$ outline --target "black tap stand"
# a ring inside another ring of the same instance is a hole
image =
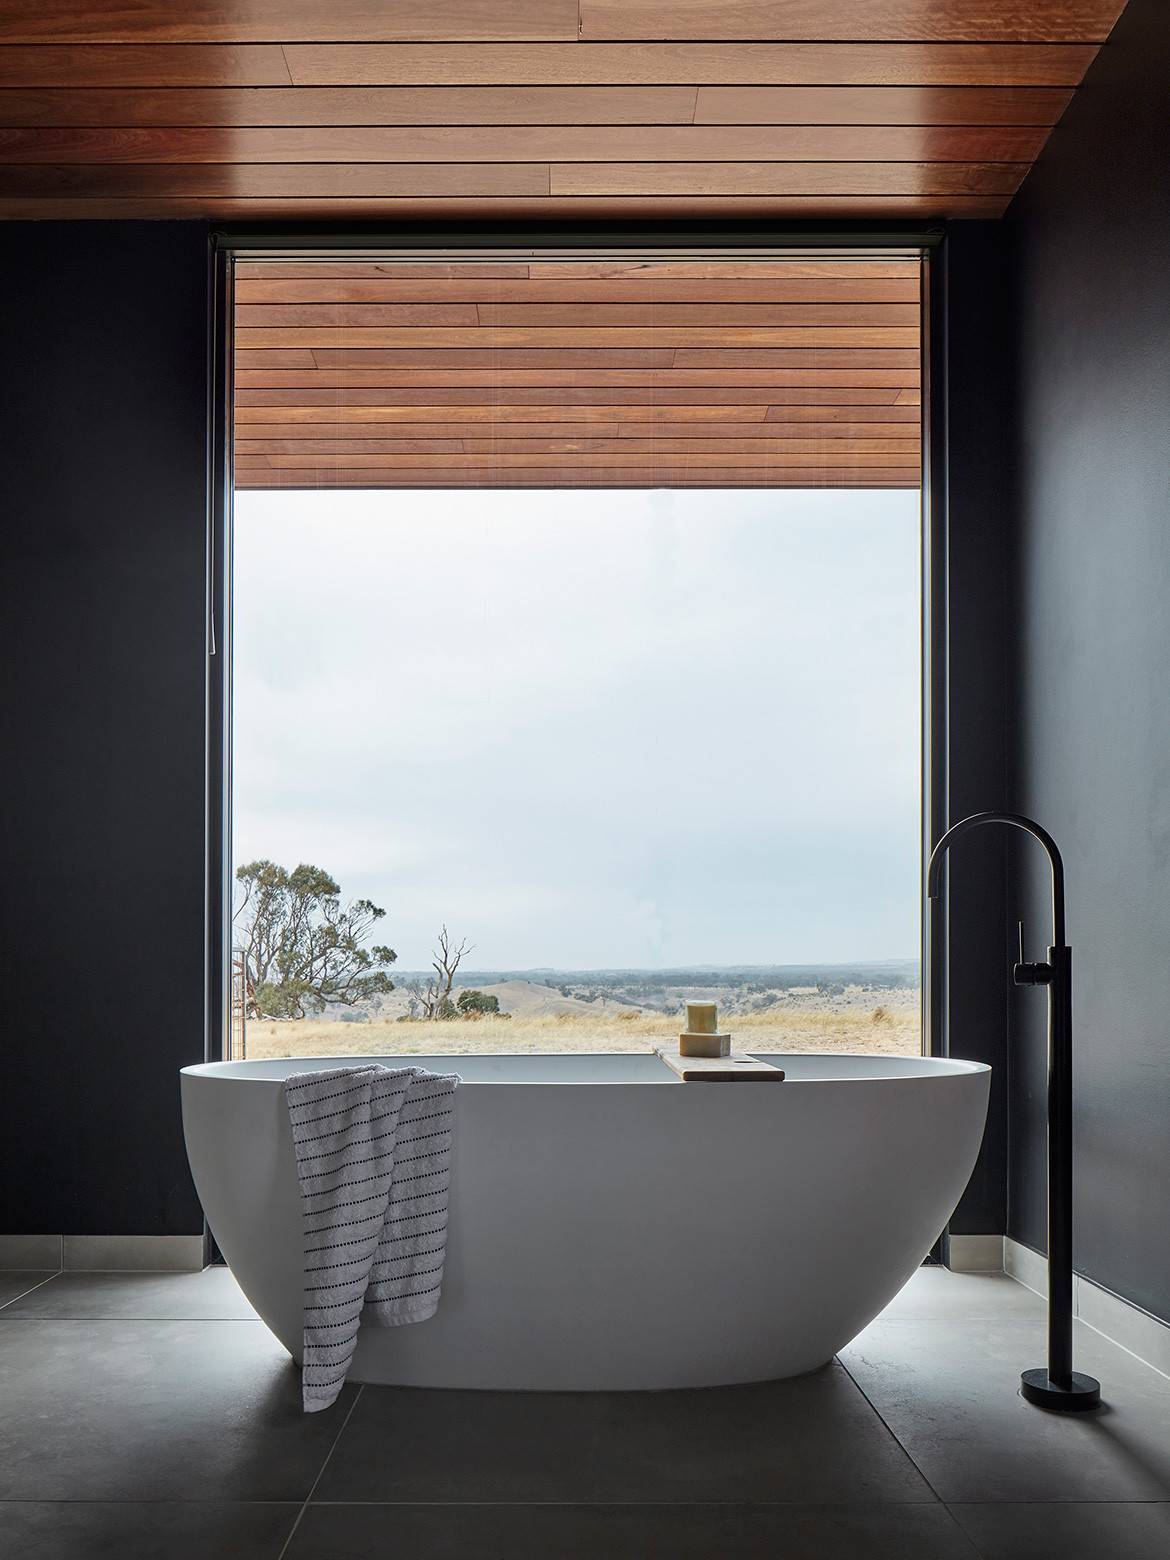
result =
[[[1072,1263],[1072,950],[1062,940],[1058,946],[1049,947],[1047,965],[1026,965],[1022,957],[1014,972],[1016,984],[1046,984],[1048,988],[1048,1222],[1048,1367],[1025,1370],[1021,1377],[1021,1396],[1038,1407],[1065,1412],[1095,1409],[1100,1403],[1100,1382],[1072,1369],[1073,1268]]]
[[[927,875],[928,898],[939,894],[943,856],[956,837],[979,825],[994,823],[1009,824],[1031,834],[1045,847],[1051,863],[1053,892],[1053,945],[1048,948],[1048,963],[1026,964],[1023,959],[1022,928],[1020,961],[1013,970],[1016,984],[1048,986],[1048,1201],[1048,1366],[1022,1372],[1021,1395],[1033,1405],[1061,1412],[1092,1410],[1100,1405],[1100,1385],[1095,1379],[1072,1369],[1073,1272],[1072,1259],[1072,951],[1065,943],[1064,865],[1054,840],[1041,826],[1020,815],[986,812],[962,820],[943,835],[932,852]]]

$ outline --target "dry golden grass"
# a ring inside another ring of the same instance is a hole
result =
[[[365,1055],[586,1052],[640,1052],[677,1038],[680,1020],[660,1015],[626,1015],[602,1020],[588,1015],[564,1015],[509,1019],[486,1017],[475,1021],[342,1023],[307,1020],[292,1022],[254,1021],[247,1026],[247,1054],[250,1058]],[[734,1046],[746,1051],[918,1055],[920,1051],[920,1016],[917,1005],[881,1007],[868,1011],[766,1011],[727,1019]]]

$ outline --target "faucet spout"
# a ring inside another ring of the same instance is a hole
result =
[[[1020,829],[1032,835],[1045,849],[1051,865],[1053,901],[1053,948],[1065,947],[1065,895],[1063,862],[1058,848],[1053,838],[1043,827],[1026,817],[1016,814],[988,811],[972,815],[954,825],[943,834],[932,851],[927,872],[927,892],[929,900],[937,898],[941,890],[941,873],[945,856],[951,845],[963,835],[982,825],[1001,824]]]

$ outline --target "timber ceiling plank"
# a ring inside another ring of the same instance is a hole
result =
[[[0,124],[15,127],[153,128],[158,127],[422,126],[623,125],[958,126],[1052,127],[1070,102],[1072,88],[918,87],[627,86],[395,87],[288,87],[252,86],[0,87]]]
[[[691,124],[696,113],[697,86],[414,88],[374,87],[260,87],[233,87],[11,88],[0,90],[0,124],[16,126],[156,127],[381,126],[655,124]],[[1009,116],[1001,122],[1052,124],[1069,93],[1056,91],[1019,104],[1019,117]],[[942,123],[998,123],[1007,111],[995,104],[984,121],[973,102],[960,117]]]
[[[287,45],[284,52],[294,84],[307,86],[416,85],[564,85],[679,84],[1076,87],[1097,51],[1096,44],[930,43],[741,43],[637,43],[489,44],[472,49],[439,44],[369,45]]]
[[[1011,196],[1027,174],[1029,164],[995,163],[830,162],[820,164],[763,162],[654,162],[555,164],[549,172],[551,195],[632,196],[663,193],[685,195],[753,195],[816,198],[828,196]]]
[[[213,45],[161,45],[112,47],[108,45],[6,45],[0,49],[0,87],[81,89],[154,87],[177,88],[292,86],[284,49],[278,44],[217,46]]]
[[[72,0],[42,0],[0,23],[0,40],[16,43],[54,42],[64,44],[206,43],[239,42],[448,40],[472,42],[526,39],[576,40],[579,31],[577,0],[327,0],[248,0],[247,6],[226,6],[220,0],[91,0],[82,8]]]
[[[281,0],[92,0],[8,0],[0,27],[0,217],[420,220],[879,218],[993,217],[1001,215],[1121,10],[1121,0],[623,0]]]
[[[487,138],[482,127],[238,127],[227,130],[189,127],[111,128],[0,128],[0,161],[17,163],[250,164],[458,163],[611,162],[881,162],[1031,162],[1046,138],[1044,127],[817,126],[646,126],[635,140],[624,126],[496,126]]]
[[[1126,0],[1060,0],[1042,5],[1029,0],[979,0],[975,4],[949,0],[834,0],[830,6],[823,0],[669,0],[580,0],[580,33],[584,40],[711,39],[778,40],[826,39],[868,41],[891,40],[1058,42],[1070,39],[1103,42],[1120,14]]]
[[[476,185],[471,194],[396,193],[393,179],[360,195],[337,194],[324,174],[317,192],[220,193],[225,179],[215,188],[201,188],[198,178],[187,180],[184,194],[151,192],[149,179],[126,191],[104,189],[99,181],[89,189],[73,178],[77,168],[58,169],[46,192],[32,167],[17,171],[10,181],[0,175],[0,219],[112,219],[143,220],[183,217],[294,223],[304,220],[409,221],[677,220],[712,221],[789,219],[880,220],[1001,218],[1011,195],[938,195],[732,196],[698,193],[688,196],[548,196],[546,190],[519,197]],[[337,182],[348,186],[353,170],[343,169]]]
[[[32,88],[285,86],[312,87],[513,87],[666,85],[912,87],[1075,88],[1098,50],[1094,44],[878,44],[681,43],[581,44],[245,45],[6,45],[0,52],[0,86]]]
[[[964,125],[1053,125],[1071,101],[1072,87],[922,86],[803,86],[699,85],[694,118],[696,124]]]

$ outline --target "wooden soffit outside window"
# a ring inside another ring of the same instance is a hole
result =
[[[538,260],[477,262],[240,260],[235,275],[235,479],[237,488],[600,487],[916,487],[920,486],[920,258],[750,260]]]

